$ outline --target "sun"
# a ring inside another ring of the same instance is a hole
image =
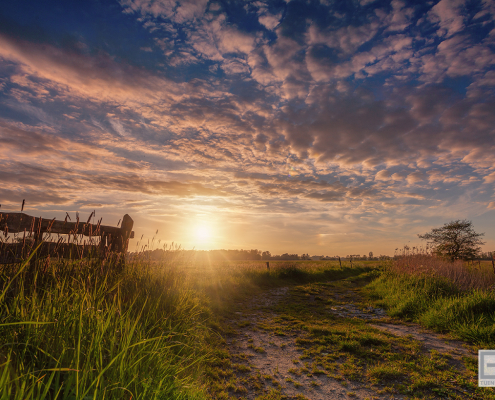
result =
[[[203,242],[209,241],[211,239],[212,233],[211,228],[205,225],[197,225],[194,230],[195,238],[200,241]]]
[[[191,221],[187,228],[187,234],[188,240],[186,241],[193,246],[198,249],[208,249],[216,245],[219,237],[218,222],[207,218],[202,219],[199,218],[195,221]]]

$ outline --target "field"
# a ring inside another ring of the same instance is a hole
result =
[[[437,398],[495,398],[493,390],[477,388],[477,348],[495,348],[494,314],[495,296],[489,288],[491,265],[459,266],[457,276],[447,276],[440,267],[416,269],[412,258],[408,263],[368,261],[353,264],[324,261],[270,262],[269,272],[264,262],[249,261],[243,262],[199,263],[177,251],[158,261],[149,259],[143,254],[127,262],[122,271],[109,261],[45,261],[3,266],[0,271],[0,398],[5,399],[176,399],[239,398],[251,399],[324,398],[327,389],[347,398]],[[432,330],[424,333],[417,324]]]

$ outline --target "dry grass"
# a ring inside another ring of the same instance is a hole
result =
[[[420,250],[412,253],[404,252],[400,255],[395,257],[390,271],[400,274],[406,274],[422,276],[433,276],[445,278],[454,284],[460,291],[467,291],[475,289],[480,289],[485,290],[495,284],[495,275],[487,265],[479,264],[469,264],[461,260],[449,261]]]

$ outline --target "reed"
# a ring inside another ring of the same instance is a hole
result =
[[[407,274],[421,276],[433,276],[445,278],[461,291],[467,291],[475,289],[485,290],[491,287],[495,284],[495,275],[489,266],[480,264],[478,266],[461,260],[450,261],[436,256],[425,249],[419,248],[410,250],[406,246],[400,253],[395,256],[390,270],[397,274]]]

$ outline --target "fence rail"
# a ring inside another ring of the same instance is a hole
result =
[[[128,214],[124,215],[120,227],[101,225],[101,220],[96,224],[89,223],[90,219],[85,223],[80,221],[72,222],[34,217],[23,213],[12,213],[0,212],[0,229],[6,238],[10,233],[23,234],[22,238],[18,237],[19,243],[0,243],[0,264],[17,262],[25,258],[35,247],[40,246],[35,256],[39,257],[54,256],[64,258],[81,258],[88,255],[104,257],[110,252],[123,254],[127,251],[129,239],[134,238],[133,225],[133,220]],[[71,235],[73,240],[79,235],[90,237],[90,242],[93,237],[101,237],[98,245],[71,243]],[[66,244],[61,237],[58,242],[42,242],[45,233],[68,235]]]

